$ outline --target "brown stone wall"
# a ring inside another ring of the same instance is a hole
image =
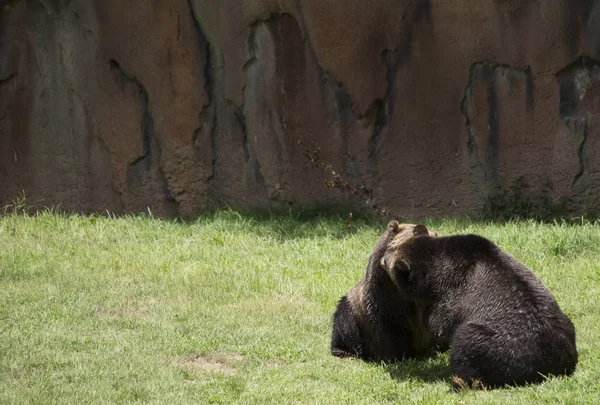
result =
[[[65,0],[11,0],[1,2],[0,17],[0,205],[5,205],[24,191],[28,203],[82,212],[142,212],[149,209],[156,215],[189,217],[219,205],[264,206],[281,202],[308,203],[357,203],[352,195],[324,185],[330,174],[325,164],[355,186],[363,183],[377,202],[401,216],[477,214],[490,193],[523,176],[534,189],[551,180],[555,198],[571,197],[574,213],[600,209],[600,0],[277,0],[112,0],[80,2]]]

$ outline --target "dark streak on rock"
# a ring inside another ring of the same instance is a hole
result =
[[[211,173],[208,178],[208,181],[212,181],[218,177],[219,162],[220,144],[218,140],[219,132],[219,123],[217,111],[218,106],[216,105],[212,105],[207,109],[204,121],[210,125],[209,140],[212,153],[212,160],[211,164],[212,168]],[[199,139],[195,139],[194,143],[197,153],[200,153],[200,146]]]
[[[308,27],[304,15],[302,0],[296,0],[296,6],[299,12],[301,19],[298,23],[304,36],[304,41],[310,52],[311,56],[316,62],[320,75],[322,83],[329,84],[334,88],[334,95],[338,107],[338,111],[351,111],[353,115],[356,119],[361,119],[364,117],[357,113],[354,107],[353,101],[342,82],[338,80],[327,70],[322,66],[317,56],[314,46],[310,37]],[[295,19],[291,14],[290,17]]]
[[[469,76],[460,107],[462,114],[465,118],[465,125],[467,133],[467,149],[470,156],[474,156],[484,173],[484,180],[489,181],[493,186],[497,186],[499,181],[498,172],[498,155],[500,128],[498,105],[497,83],[499,75],[509,81],[510,86],[513,82],[516,74],[522,75],[525,84],[526,110],[531,111],[534,103],[533,88],[534,84],[531,66],[517,67],[485,61],[479,61],[470,65]],[[472,100],[473,93],[478,81],[483,81],[487,86],[488,122],[488,132],[486,156],[486,166],[482,162],[478,152],[475,135],[469,115],[469,107]]]
[[[242,146],[244,153],[244,157],[246,164],[250,158],[250,149],[247,131],[247,125],[245,115],[240,107],[236,106],[234,102],[228,99],[225,99],[228,107],[232,112],[242,132],[243,138],[242,142]]]
[[[248,172],[247,173],[252,182],[256,184],[260,184],[264,183],[259,162],[255,152],[249,140],[246,119],[242,109],[238,107],[230,100],[226,100],[229,107],[232,111],[235,117],[243,136],[242,145],[244,157]]]
[[[568,117],[564,119],[567,126],[573,133],[580,134],[582,137],[581,143],[579,144],[578,151],[579,168],[573,179],[571,186],[575,187],[582,177],[586,171],[586,163],[584,155],[585,148],[588,137],[588,133],[587,120],[579,118],[572,118]]]
[[[527,66],[524,71],[525,75],[526,97],[526,106],[528,113],[532,110],[534,102],[534,88],[533,75],[531,67]]]
[[[254,21],[250,27],[250,34],[248,37],[247,44],[248,50],[250,57],[244,64],[242,68],[245,72],[255,63],[257,62],[255,37],[258,26],[261,21]],[[245,83],[242,92],[243,94],[246,87]]]
[[[578,102],[579,102],[578,97],[579,96],[574,82],[570,80],[559,80],[559,92],[560,96],[559,101],[559,113],[561,117],[567,117],[572,115],[576,110]]]
[[[479,155],[473,128],[472,127],[469,112],[469,107],[472,100],[474,82],[473,84],[474,72],[478,64],[474,63],[470,67],[468,79],[460,106],[461,112],[465,120],[465,126],[467,133],[467,149],[470,156],[476,156],[477,161],[482,170],[486,173],[485,167],[484,167]]]
[[[245,159],[248,165],[249,175],[256,184],[264,184],[264,179],[261,172],[260,163],[252,146],[249,139],[246,119],[244,111],[245,109],[246,93],[248,78],[248,70],[258,62],[257,55],[256,38],[256,31],[260,22],[256,21],[251,26],[250,34],[248,38],[247,44],[250,57],[242,67],[246,77],[242,90],[242,104],[239,108],[232,102],[227,100],[230,107],[233,111],[237,119],[243,134],[243,147]]]
[[[372,107],[377,108],[375,118],[374,128],[372,137],[369,143],[369,158],[371,170],[377,170],[377,154],[382,142],[382,133],[384,128],[390,121],[395,111],[395,91],[397,74],[399,70],[411,57],[413,40],[418,24],[422,22],[431,23],[432,17],[432,10],[430,0],[417,0],[412,6],[407,8],[402,16],[403,32],[397,47],[394,49],[384,49],[382,53],[382,60],[386,67],[386,89],[383,99],[374,100]]]
[[[369,167],[372,172],[375,173],[377,169],[377,154],[380,148],[382,139],[382,132],[387,123],[387,115],[385,109],[385,104],[384,100],[375,100],[369,109],[374,111],[375,118],[373,132],[368,144],[369,146],[368,156],[369,160]]]
[[[402,24],[403,26],[402,35],[398,44],[394,50],[384,50],[382,55],[387,67],[387,86],[385,98],[386,102],[386,113],[389,117],[394,111],[394,92],[397,73],[401,66],[409,60],[412,54],[413,40],[416,30],[421,22],[431,23],[432,17],[432,10],[430,0],[418,0],[413,4],[414,8],[408,7],[402,17]]]
[[[407,59],[403,59],[408,56],[407,52],[410,53],[409,46],[401,45],[403,51],[384,49],[382,57],[386,66],[386,90],[384,96],[384,101],[382,106],[384,115],[383,114],[384,126],[387,122],[389,116],[391,118],[395,110],[394,101],[395,90],[397,73],[402,62]]]
[[[6,85],[17,77],[17,74],[11,74],[6,77],[7,78],[0,79],[0,88]]]
[[[194,131],[193,146],[197,155],[201,155],[199,137],[203,127],[208,124],[211,125],[210,133],[211,147],[213,153],[212,164],[212,172],[208,180],[213,179],[216,175],[218,164],[217,142],[216,138],[217,134],[217,120],[216,107],[214,102],[215,98],[215,82],[213,72],[212,50],[211,45],[206,36],[196,16],[191,0],[187,0],[189,10],[200,46],[200,55],[204,57],[204,72],[203,70],[204,91],[207,96],[208,102],[203,107],[200,113],[200,123],[198,128]]]
[[[488,85],[487,92],[488,116],[488,138],[486,156],[487,163],[490,168],[489,179],[494,185],[499,185],[498,164],[499,142],[500,127],[498,105],[497,82],[496,68],[490,68],[490,66],[486,66],[484,75]]]
[[[246,92],[248,77],[248,70],[258,61],[257,57],[256,40],[255,42],[256,31],[258,27],[258,22],[254,22],[251,26],[250,34],[247,41],[247,45],[250,56],[250,58],[244,63],[243,68],[246,78],[242,90],[242,104],[239,108],[232,102],[228,100],[230,106],[234,112],[243,132],[243,145],[246,161],[248,162],[250,155],[250,148],[247,130],[246,118],[244,112],[246,97]],[[259,162],[255,159],[257,164]],[[260,170],[258,170],[259,174]]]
[[[150,102],[148,93],[144,86],[136,77],[128,75],[120,66],[116,60],[110,58],[109,62],[111,70],[116,72],[119,86],[124,89],[126,85],[133,85],[138,91],[139,101],[143,111],[142,125],[142,135],[144,151],[143,154],[130,163],[127,176],[128,182],[138,177],[140,172],[147,172],[155,168],[157,169],[161,185],[164,189],[165,198],[169,205],[174,205],[175,212],[179,213],[179,204],[173,196],[170,189],[164,172],[161,166],[160,161],[161,150],[160,145],[154,131],[154,122],[150,108]]]
[[[340,119],[343,127],[342,132],[345,139],[347,138],[347,131],[349,126],[347,118],[349,113],[356,119],[360,120],[365,117],[356,112],[352,98],[341,81],[337,80],[331,73],[322,66],[310,38],[303,12],[300,12],[302,19],[300,23],[304,36],[304,40],[310,52],[311,56],[316,63],[319,71],[320,81],[324,89],[332,91],[336,104],[337,109],[340,113]],[[298,6],[302,11],[301,1],[297,0]]]
[[[588,21],[590,17],[594,4],[594,0],[563,0],[563,11],[561,14],[563,17],[563,24],[565,31],[565,36],[567,57],[571,59],[576,57],[582,48]]]
[[[349,120],[359,121],[361,120],[374,121],[374,132],[369,142],[369,161],[374,163],[368,169],[374,172],[377,166],[375,161],[376,157],[375,151],[379,148],[381,131],[386,123],[384,107],[382,100],[377,99],[373,101],[364,115],[358,114],[355,109],[352,98],[345,88],[344,84],[336,79],[321,65],[310,37],[308,27],[304,15],[303,5],[301,0],[296,0],[296,5],[300,15],[301,19],[299,23],[304,35],[304,40],[312,58],[316,61],[322,83],[326,89],[333,89],[333,93],[342,128],[341,128],[345,150],[347,147],[348,133],[350,126]],[[356,181],[360,179],[361,175],[357,170],[348,170],[348,164],[346,164],[345,173]]]
[[[149,111],[149,97],[146,90],[137,79],[126,74],[115,60],[111,59],[109,62],[111,71],[116,71],[119,86],[123,91],[128,83],[134,86],[138,89],[139,100],[143,110],[142,133],[143,147],[144,151],[142,155],[137,158],[132,162],[129,163],[130,166],[135,166],[141,163],[143,163],[145,170],[149,170],[151,165],[150,152],[150,144],[151,130],[153,130],[153,120],[150,112]]]
[[[416,14],[416,19],[419,21],[424,21],[431,24],[432,18],[432,8],[430,0],[417,0],[416,5],[417,9]]]
[[[579,111],[579,105],[589,87],[600,79],[600,61],[586,56],[578,58],[570,64],[556,73],[555,77],[559,85],[559,113],[565,124],[574,135],[581,135],[581,140],[578,149],[579,168],[572,182],[572,187],[576,186],[580,183],[585,183],[587,162],[586,155],[586,148],[588,137],[588,125],[585,117],[585,113]],[[581,187],[577,187],[582,191],[586,188],[585,184]]]

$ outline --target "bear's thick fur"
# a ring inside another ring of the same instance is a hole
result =
[[[407,238],[391,239],[380,260],[404,298],[413,300],[417,305],[430,307],[427,323],[428,330],[441,341],[450,344],[450,361],[455,387],[483,385],[490,388],[542,381],[547,375],[569,375],[574,372],[578,359],[575,340],[575,330],[571,321],[561,310],[552,294],[526,266],[504,252],[491,241],[476,235],[461,235],[432,238],[423,229]]]
[[[354,357],[369,361],[393,361],[426,355],[433,351],[434,345],[425,325],[426,311],[401,296],[385,270],[380,266],[380,260],[392,239],[400,233],[406,232],[412,235],[416,225],[399,223],[389,224],[387,230],[380,238],[370,256],[365,276],[348,294],[341,298],[333,316],[333,328],[331,342],[331,354],[340,357]]]

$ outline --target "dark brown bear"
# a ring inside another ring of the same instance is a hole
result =
[[[391,361],[426,355],[432,350],[433,344],[425,325],[425,311],[402,297],[384,269],[380,266],[380,260],[392,240],[400,234],[408,233],[412,235],[416,225],[403,224],[393,221],[379,240],[370,256],[365,276],[347,295],[341,298],[333,316],[333,329],[331,343],[331,354],[340,357],[354,357],[369,361]]]
[[[397,286],[402,297],[410,297],[414,302],[431,308],[427,322],[428,328],[432,334],[450,345],[450,361],[455,388],[481,385],[489,388],[543,381],[547,375],[570,375],[574,372],[578,359],[575,341],[575,330],[571,321],[561,310],[555,299],[538,278],[524,265],[504,252],[489,240],[476,235],[463,235],[431,238],[423,225],[418,225],[410,236],[392,239],[381,258],[381,263]]]

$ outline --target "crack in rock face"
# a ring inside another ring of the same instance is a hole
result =
[[[576,197],[585,192],[590,184],[590,177],[589,168],[591,151],[588,151],[589,129],[588,120],[591,116],[585,107],[581,108],[581,104],[585,101],[586,95],[593,87],[600,84],[600,62],[590,57],[581,57],[555,74],[559,85],[559,113],[565,124],[573,136],[579,143],[577,154],[579,161],[579,168],[573,179],[572,184],[573,191]]]

